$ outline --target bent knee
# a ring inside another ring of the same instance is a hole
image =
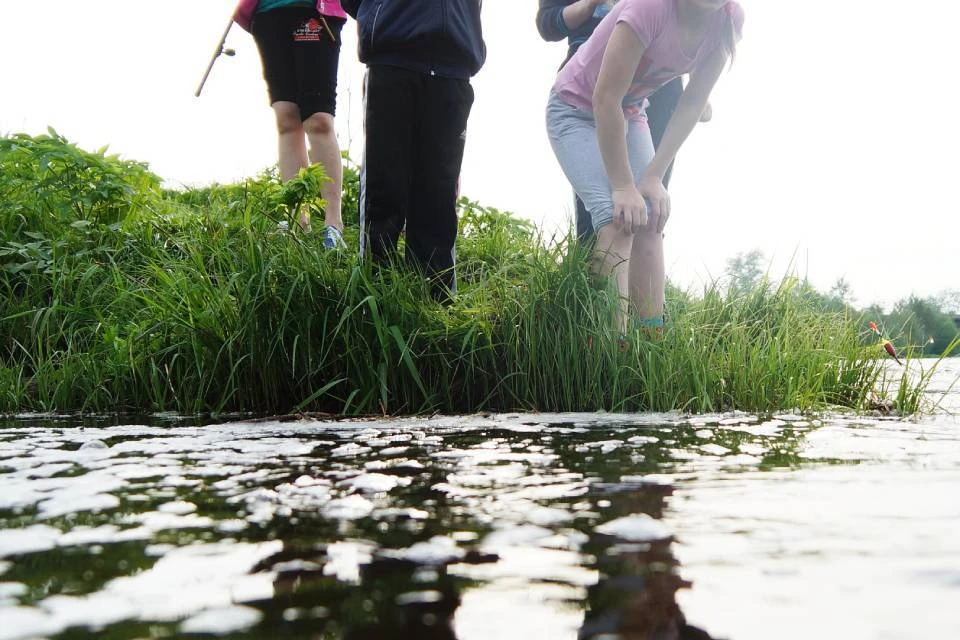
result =
[[[278,102],[273,105],[278,133],[282,135],[287,134],[300,132],[304,131],[297,106],[293,103],[282,103]]]
[[[328,135],[334,132],[334,118],[331,114],[317,112],[303,121],[302,125],[307,135]]]
[[[625,233],[611,222],[600,227],[597,231],[597,240],[595,244],[595,251],[599,254],[610,253],[618,257],[625,259],[629,259],[633,237],[631,234]]]

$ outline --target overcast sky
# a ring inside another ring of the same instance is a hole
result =
[[[671,188],[675,205],[666,240],[669,277],[689,288],[723,272],[727,257],[757,248],[771,260],[773,272],[780,275],[789,263],[823,290],[843,276],[851,283],[858,304],[888,303],[913,293],[924,296],[960,287],[958,199],[960,139],[956,71],[960,58],[954,47],[960,4],[949,0],[810,0],[800,3],[742,0],[746,13],[745,35],[732,70],[722,77],[713,97],[714,121],[698,127],[680,153]],[[200,99],[192,95],[235,3],[230,0],[168,0],[163,3],[123,0],[0,2],[0,133],[41,133],[49,125],[86,149],[109,145],[113,152],[144,162],[173,185],[239,180],[275,162],[275,134],[256,49],[249,35],[235,27],[228,40],[237,57],[220,57]],[[543,108],[565,45],[541,42],[533,24],[537,0],[486,0],[483,11],[489,60],[474,82],[477,98],[471,118],[463,175],[464,195],[533,220],[549,232],[566,225],[572,210],[570,190],[552,154],[545,133]],[[338,128],[342,145],[361,158],[360,65],[356,60],[355,24],[347,24],[342,58]]]

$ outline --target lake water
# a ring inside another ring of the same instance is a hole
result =
[[[0,639],[45,637],[63,639],[183,637],[516,640],[596,638],[869,639],[960,638],[960,389],[947,390],[960,374],[960,360],[946,363],[932,382],[930,399],[941,404],[939,413],[916,420],[846,415],[517,414],[335,422],[301,420],[195,424],[169,417],[115,426],[44,416],[8,421],[0,429]]]

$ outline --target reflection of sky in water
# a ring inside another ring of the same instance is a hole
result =
[[[511,414],[506,415],[346,422],[268,422],[189,426],[71,426],[64,420],[40,426],[22,420],[0,431],[0,639],[58,635],[72,626],[94,638],[105,627],[134,638],[154,627],[169,633],[211,633],[241,637],[299,637],[325,628],[330,637],[376,638],[378,619],[413,617],[433,634],[446,626],[458,638],[576,638],[579,628],[598,629],[630,618],[599,615],[603,602],[636,603],[658,566],[695,584],[677,596],[689,621],[721,638],[868,638],[960,633],[960,618],[954,606],[960,588],[960,503],[954,495],[960,476],[958,420],[945,415],[914,421],[835,415],[830,416]],[[945,392],[959,369],[951,363],[932,387]],[[676,541],[658,557],[651,549],[651,541],[673,535]],[[944,405],[958,407],[956,388]],[[585,602],[593,609],[585,626]]]

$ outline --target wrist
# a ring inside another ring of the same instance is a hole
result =
[[[647,169],[639,182],[647,182],[654,181],[662,183],[664,174],[664,172],[659,170],[651,164]]]

